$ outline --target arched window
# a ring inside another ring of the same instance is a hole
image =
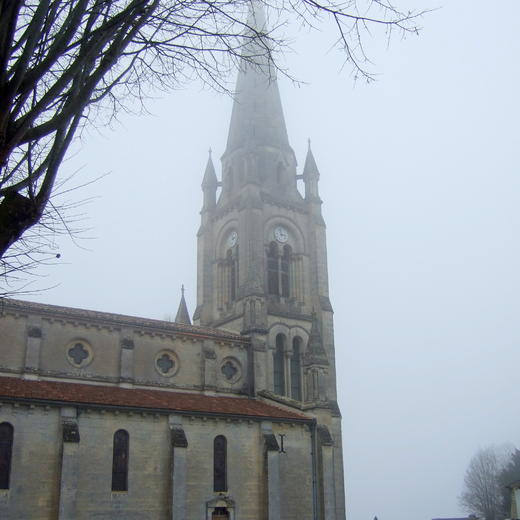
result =
[[[275,242],[271,242],[269,247],[267,259],[268,283],[268,293],[275,295],[280,295],[279,284],[279,262],[278,247]]]
[[[291,248],[289,245],[285,245],[283,249],[283,254],[281,258],[281,267],[280,271],[281,285],[281,296],[286,297],[290,297],[290,268],[291,252]]]
[[[231,249],[228,249],[226,255],[227,266],[228,276],[228,301],[235,301],[237,296],[238,280],[238,244]]]
[[[13,437],[13,427],[10,423],[4,422],[0,424],[0,489],[9,489],[11,464]]]
[[[291,379],[291,397],[296,400],[301,401],[301,343],[302,341],[300,337],[294,337],[293,342],[293,351],[290,363]]]
[[[214,442],[214,491],[217,492],[227,491],[227,441],[225,437],[221,435],[215,437]]]
[[[282,334],[278,334],[276,337],[276,346],[274,355],[273,359],[274,377],[274,393],[281,395],[285,395],[285,376],[284,372],[285,344],[285,336]]]
[[[112,491],[128,491],[128,470],[129,448],[129,435],[127,431],[121,429],[115,432],[113,442],[113,455],[112,478]]]

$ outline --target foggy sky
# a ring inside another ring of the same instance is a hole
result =
[[[457,502],[468,460],[479,447],[508,441],[520,447],[520,420],[518,391],[520,286],[518,225],[520,221],[519,132],[520,2],[513,0],[492,3],[479,0],[451,0],[423,19],[421,37],[394,38],[389,47],[378,33],[367,44],[380,75],[375,85],[354,84],[337,51],[329,51],[330,34],[299,34],[286,60],[292,74],[307,83],[298,87],[281,79],[280,87],[290,140],[302,169],[309,136],[321,176],[320,188],[327,231],[331,298],[334,309],[340,404],[343,416],[348,516],[350,520],[413,520],[462,515]],[[67,199],[97,198],[80,210],[86,214],[82,224],[90,228],[78,245],[62,237],[55,244],[62,257],[58,265],[44,270],[48,277],[37,281],[38,287],[59,286],[26,298],[30,300],[161,319],[175,314],[183,282],[190,311],[195,309],[196,269],[196,235],[202,198],[200,185],[210,145],[217,164],[226,142],[232,99],[193,85],[148,101],[149,116],[122,115],[112,127],[85,131],[73,157],[64,165],[64,175],[77,171],[71,186],[109,172],[98,182],[67,195]],[[408,4],[419,7],[437,7],[433,2],[422,0]]]

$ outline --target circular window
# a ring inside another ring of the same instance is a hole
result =
[[[155,367],[158,372],[161,376],[167,377],[171,377],[177,373],[179,367],[179,363],[176,354],[173,352],[164,350],[158,353],[155,360]]]
[[[77,368],[83,368],[90,364],[93,359],[93,352],[91,346],[84,340],[78,340],[73,341],[67,345],[66,350],[67,359],[71,365]]]
[[[237,382],[241,377],[242,373],[241,366],[238,360],[234,358],[225,358],[221,365],[221,372],[226,380],[229,384],[233,384]]]

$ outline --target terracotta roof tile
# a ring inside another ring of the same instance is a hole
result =
[[[233,415],[279,419],[298,420],[311,420],[302,413],[285,409],[256,399],[246,398],[215,396],[208,396],[200,394],[151,389],[131,388],[49,381],[40,381],[26,380],[10,377],[0,377],[0,398],[17,398],[26,400],[64,403],[100,405],[146,409],[153,411],[190,412],[195,412],[222,415]]]

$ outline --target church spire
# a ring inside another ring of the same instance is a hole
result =
[[[182,285],[181,290],[181,298],[178,309],[175,319],[175,323],[191,325],[191,322],[184,295],[184,285]]]
[[[201,187],[203,191],[203,209],[207,210],[211,210],[215,207],[216,201],[216,193],[218,185],[218,181],[212,159],[212,152],[210,147],[209,151],[209,155],[203,179]]]
[[[240,65],[225,155],[229,154],[240,148],[275,147],[283,150],[290,149],[276,76],[276,72],[271,59],[268,40],[261,40],[261,36],[252,39],[246,43]],[[262,7],[254,3],[248,20],[248,26],[260,33],[266,33],[265,14]]]
[[[303,178],[305,185],[305,191],[307,199],[319,198],[318,185],[320,174],[314,157],[312,152],[310,138],[308,144],[308,150],[304,166],[303,173]]]

